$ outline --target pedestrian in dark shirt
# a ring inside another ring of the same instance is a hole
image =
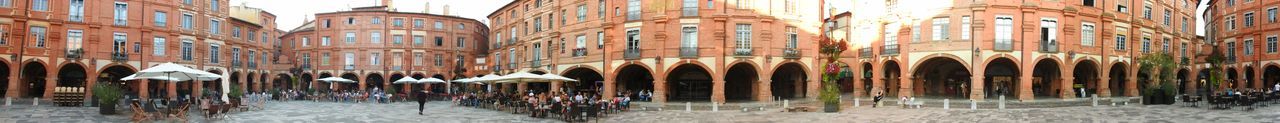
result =
[[[416,96],[419,106],[419,114],[421,115],[425,115],[421,112],[423,112],[424,106],[427,100],[426,98],[428,92],[426,91],[421,91],[417,92]]]

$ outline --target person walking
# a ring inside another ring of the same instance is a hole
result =
[[[427,100],[426,98],[428,91],[419,91],[416,95],[417,100],[419,105],[419,115],[423,115],[424,106]]]

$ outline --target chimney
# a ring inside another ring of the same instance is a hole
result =
[[[381,0],[381,1],[380,5],[382,6],[386,6],[385,8],[388,10],[393,10],[392,4],[391,0]]]
[[[447,3],[446,5],[444,5],[443,9],[443,13],[440,14],[444,15],[448,15],[451,14],[450,11],[450,7]]]
[[[425,13],[429,14],[430,13],[431,5],[430,7],[430,2],[426,2],[423,13]]]

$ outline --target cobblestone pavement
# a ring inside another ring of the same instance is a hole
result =
[[[702,111],[638,111],[615,116],[604,119],[605,122],[661,122],[665,121],[684,122],[785,122],[808,123],[847,122],[1019,122],[1075,123],[1080,122],[1190,122],[1194,123],[1275,122],[1280,122],[1280,105],[1274,105],[1270,107],[1263,107],[1250,111],[1243,111],[1238,108],[1227,110],[1209,110],[1205,107],[1183,107],[1179,105],[1156,105],[1104,106],[1092,107],[1088,106],[1074,107],[1019,109],[1008,109],[1004,110],[984,109],[975,110],[965,109],[945,109],[939,108],[905,109],[897,107],[882,108],[859,107],[847,107],[839,113],[801,112],[797,113],[781,112],[781,110],[771,110],[748,112],[736,111],[722,111],[718,112]]]
[[[1174,105],[1154,105],[1148,106],[1136,105],[1124,106],[1072,107],[998,110],[990,109],[977,110],[929,108],[917,109],[855,107],[848,108],[838,113],[827,113],[809,112],[791,113],[774,110],[744,112],[735,110],[714,112],[708,111],[698,111],[688,112],[677,110],[655,111],[635,111],[618,114],[597,120],[603,122],[619,122],[623,123],[640,122],[646,123],[657,122],[793,122],[801,123],[825,122],[1044,122],[1063,123],[1086,122],[1208,122],[1220,123],[1241,122],[1280,122],[1280,104],[1272,104],[1272,107],[1263,107],[1250,111],[1243,111],[1238,108],[1227,110],[1209,110],[1203,107],[1197,108]],[[233,113],[227,119],[209,120],[200,117],[199,113],[191,113],[192,122],[238,122],[251,123],[302,122],[342,123],[355,122],[421,122],[444,123],[498,123],[511,122],[528,123],[561,122],[557,120],[530,117],[484,109],[452,106],[446,102],[433,102],[428,104],[427,115],[417,115],[415,103],[372,104],[368,103],[340,103],[296,101],[292,102],[274,102],[267,104],[268,109]],[[59,107],[15,105],[0,108],[0,123],[26,123],[65,122],[78,123],[127,122],[126,115],[97,115],[97,108],[87,107]]]

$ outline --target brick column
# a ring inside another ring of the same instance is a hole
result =
[[[656,79],[653,81],[654,89],[653,91],[652,89],[652,97],[653,102],[656,102],[664,105],[667,100],[668,91],[667,82],[665,79]]]
[[[149,96],[149,81],[151,80],[143,79],[138,79],[140,80],[136,80],[139,84],[138,95],[140,99],[145,100],[150,99]]]
[[[1097,88],[1096,90],[1099,97],[1111,97],[1112,95],[1110,89],[1110,77],[1108,76],[1100,76],[1097,83]]]
[[[516,89],[516,93],[524,93],[528,88],[528,86],[529,82],[520,82],[515,86],[517,86]]]
[[[986,83],[984,80],[984,72],[971,72],[974,73],[972,77],[971,78],[969,89],[970,89],[969,98],[972,100],[980,101],[985,99],[985,91],[984,91]]]
[[[53,94],[53,92],[57,89],[54,89],[58,86],[57,83],[56,74],[46,74],[46,76],[44,86],[45,90],[42,95],[41,99],[44,100],[52,100]]]
[[[1064,77],[1060,80],[1062,81],[1060,85],[1062,85],[1061,92],[1059,95],[1060,98],[1067,99],[1073,99],[1077,96],[1076,89],[1074,89],[1074,77],[1070,76],[1066,76],[1068,77]],[[1071,72],[1067,72],[1065,73],[1069,73]]]
[[[722,79],[718,77],[712,77],[713,79],[712,84],[713,82],[711,102],[722,103],[724,103],[726,98],[725,97],[725,89],[724,84],[725,86],[725,81]]]
[[[5,97],[9,97],[16,98],[21,97],[19,93],[19,89],[20,77],[17,76],[19,72],[15,72],[11,71],[9,77],[8,76],[9,81],[5,84],[9,84],[7,86]]]
[[[168,98],[165,99],[176,99],[177,95],[177,86],[176,82],[169,81],[165,81],[167,89],[166,90]]]
[[[898,96],[903,96],[912,97],[916,95],[913,95],[913,91],[914,93],[913,87],[912,87],[915,82],[920,80],[915,80],[910,76],[912,75],[903,75],[905,76],[900,76],[898,81],[899,85]]]
[[[1020,74],[1019,81],[1017,87],[1017,99],[1024,101],[1028,101],[1034,99],[1034,95],[1033,91],[1032,82],[1033,78],[1029,72],[1025,72],[1022,74]]]
[[[767,102],[771,102],[773,98],[773,96],[771,88],[771,84],[772,84],[770,79],[760,79],[756,85],[758,86],[753,89],[758,93],[756,93],[755,98],[756,101]],[[768,77],[761,77],[764,78],[770,78]]]
[[[549,91],[547,92],[554,91],[559,91],[564,82],[561,81],[551,81]],[[602,96],[611,99],[612,96]],[[603,94],[601,95],[606,95],[610,93],[605,93],[607,94]]]

